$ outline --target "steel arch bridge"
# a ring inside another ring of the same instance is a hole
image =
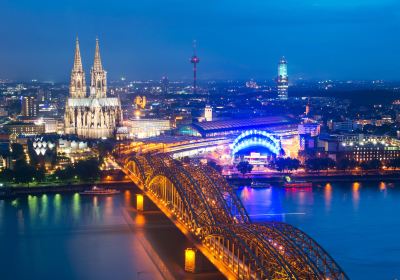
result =
[[[183,163],[163,154],[153,155],[148,155],[133,156],[120,161],[124,171],[137,185],[174,223],[181,231],[193,241],[198,249],[229,279],[348,279],[345,273],[326,251],[304,232],[288,224],[279,222],[253,223],[239,199],[223,177],[211,167],[191,162]]]
[[[254,146],[261,146],[267,148],[272,154],[276,155],[280,155],[282,149],[280,141],[268,132],[260,130],[247,130],[240,134],[234,141],[231,145],[232,155],[234,155],[240,151],[247,148]]]

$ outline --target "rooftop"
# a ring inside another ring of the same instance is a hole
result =
[[[227,120],[213,121],[207,122],[193,123],[194,127],[204,132],[211,132],[220,130],[239,129],[246,129],[262,127],[281,125],[298,123],[294,119],[284,116],[269,116],[271,117],[266,117],[246,119],[237,119]]]

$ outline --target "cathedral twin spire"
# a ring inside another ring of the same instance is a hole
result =
[[[90,97],[95,98],[105,98],[107,89],[106,71],[103,70],[101,61],[99,43],[98,39],[96,37],[96,43],[94,63],[91,72]],[[78,37],[76,40],[74,63],[71,75],[70,90],[70,98],[87,98],[86,87],[85,74],[83,69]]]
[[[75,71],[79,71],[83,72],[83,68],[82,63],[80,51],[79,42],[78,38],[76,38],[76,46],[75,50],[74,65],[73,70]]]

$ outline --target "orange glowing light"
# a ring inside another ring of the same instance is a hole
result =
[[[137,194],[136,201],[137,205],[135,206],[137,206],[137,210],[139,211],[143,211],[144,209],[144,198],[142,194]]]
[[[187,248],[185,251],[185,271],[194,273],[195,271],[196,250],[196,249],[191,248]]]
[[[135,221],[136,225],[141,226],[145,224],[146,223],[145,218],[146,217],[142,214],[137,214],[135,218]]]

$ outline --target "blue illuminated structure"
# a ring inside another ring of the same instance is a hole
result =
[[[287,62],[285,58],[286,57],[282,57],[278,65],[278,76],[277,81],[278,97],[279,99],[284,100],[288,99],[288,79]]]
[[[265,131],[257,130],[249,130],[240,134],[234,141],[231,146],[233,156],[240,151],[250,147],[257,146],[261,146],[267,148],[272,154],[276,155],[280,155],[282,150],[280,141],[276,139],[273,135]]]

